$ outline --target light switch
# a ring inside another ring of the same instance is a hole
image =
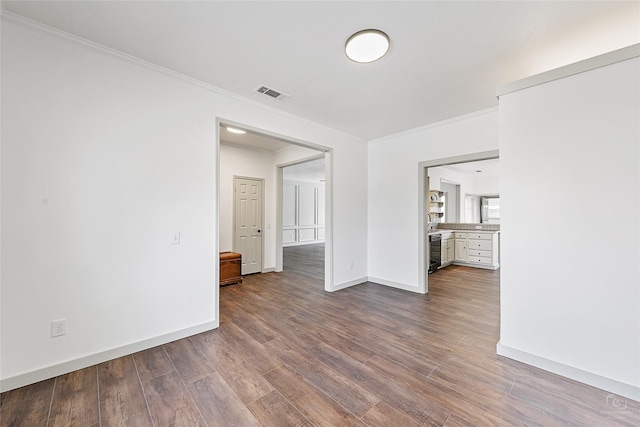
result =
[[[173,233],[172,234],[170,244],[180,244],[180,232],[175,232]]]

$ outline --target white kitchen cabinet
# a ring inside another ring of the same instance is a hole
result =
[[[499,232],[487,231],[479,232],[456,232],[455,237],[456,241],[455,246],[455,264],[460,265],[464,265],[481,268],[496,269],[499,267],[499,240],[498,238]]]
[[[458,233],[456,233],[455,246],[455,250],[454,261],[459,262],[467,262],[467,238],[463,239],[458,237]]]
[[[455,239],[448,239],[447,250],[447,263],[449,264],[453,262],[455,258]]]
[[[441,244],[441,263],[442,267],[446,266],[450,264],[454,261],[455,247],[455,242],[453,238],[442,239]]]

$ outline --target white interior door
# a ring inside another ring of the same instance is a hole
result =
[[[241,178],[236,177],[234,180],[234,208],[235,230],[234,232],[235,252],[242,254],[242,263],[241,274],[245,275],[247,274],[258,273],[262,271],[263,246],[262,241],[263,182],[261,179]]]

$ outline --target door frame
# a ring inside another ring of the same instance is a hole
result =
[[[215,147],[214,159],[216,170],[214,178],[215,182],[215,209],[214,222],[217,235],[214,244],[214,254],[219,254],[220,204],[220,127],[228,125],[232,127],[236,127],[282,140],[287,143],[323,152],[325,157],[325,269],[324,290],[328,292],[335,292],[333,273],[333,148],[294,138],[289,136],[220,117],[215,117]],[[219,263],[215,263],[214,273],[215,287],[214,296],[217,303],[215,310],[215,317],[216,325],[219,324]],[[280,215],[280,231],[276,226],[276,242],[282,242],[281,219]],[[276,182],[282,179],[282,169],[276,166]],[[277,206],[281,206],[281,198],[280,201],[276,200]]]
[[[480,152],[419,162],[418,167],[419,169],[418,174],[419,178],[418,187],[418,236],[420,236],[418,240],[418,273],[419,283],[418,292],[423,294],[428,293],[428,272],[426,266],[425,260],[429,255],[429,245],[426,243],[428,239],[426,227],[427,222],[428,204],[428,193],[429,189],[428,178],[428,168],[455,164],[494,159],[499,158],[499,150],[489,150],[491,151]]]
[[[265,190],[265,179],[262,178],[234,175],[233,178],[234,193],[233,214],[233,250],[237,252],[237,248],[236,244],[237,240],[236,207],[236,196],[235,192],[236,182],[239,179],[244,179],[256,181],[260,181],[262,189],[260,202],[261,204],[261,230],[260,235],[261,243],[260,247],[261,253],[261,258],[260,273],[264,273],[264,250],[265,248],[264,243],[265,239],[263,239],[265,227],[265,214],[264,210],[265,206],[265,200],[264,196]]]
[[[323,158],[325,159],[325,252],[325,290],[330,292],[334,290],[327,287],[327,278],[330,273],[327,267],[327,248],[329,240],[331,239],[329,235],[330,211],[329,193],[328,188],[330,184],[328,177],[328,169],[327,164],[330,160],[330,154],[326,152],[289,162],[276,165],[276,233],[276,272],[283,272],[283,244],[282,240],[283,226],[283,168]]]

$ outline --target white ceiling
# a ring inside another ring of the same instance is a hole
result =
[[[368,140],[392,134],[496,106],[495,87],[521,78],[640,42],[640,2],[592,1],[323,1],[43,1],[2,1],[4,13],[17,14],[170,69],[252,100]],[[343,53],[344,42],[353,33],[364,28],[378,28],[390,35],[391,51],[380,61],[370,64],[359,64],[349,61]],[[261,83],[288,94],[290,98],[283,103],[253,91]]]
[[[325,159],[323,158],[314,160],[289,166],[283,168],[283,180],[289,180],[318,183],[319,182],[324,182],[325,178]]]
[[[254,150],[273,153],[284,149],[290,146],[291,144],[281,139],[248,130],[246,134],[240,134],[229,132],[224,125],[220,125],[220,143],[237,146]],[[240,128],[237,125],[236,128]]]

